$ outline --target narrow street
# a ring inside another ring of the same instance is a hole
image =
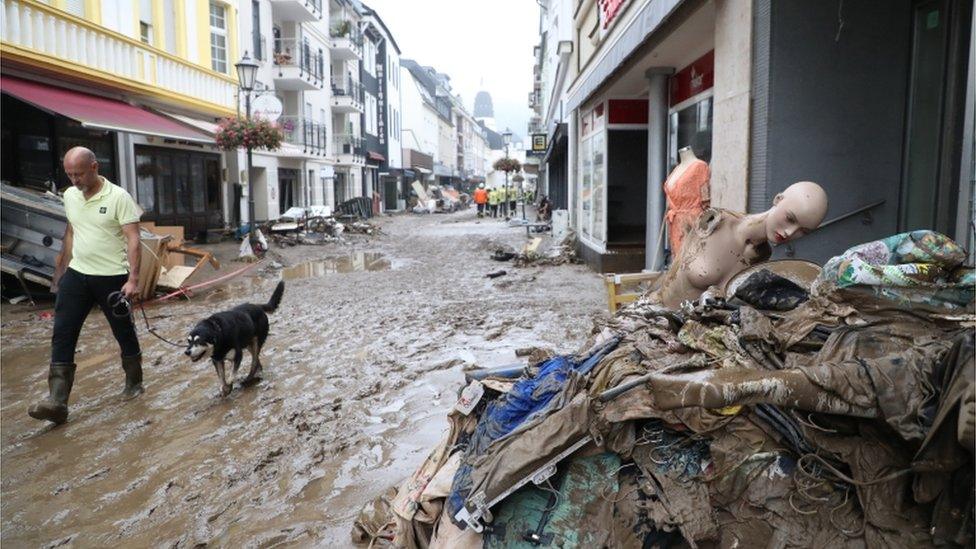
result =
[[[90,315],[77,350],[78,371],[67,424],[56,428],[27,417],[27,406],[45,392],[51,320],[24,306],[3,305],[2,464],[2,544],[12,546],[159,546],[163,547],[309,545],[328,547],[348,546],[351,521],[363,503],[412,472],[445,430],[444,412],[453,405],[466,367],[493,367],[518,361],[514,349],[538,345],[570,353],[585,339],[595,319],[607,314],[603,284],[594,272],[580,265],[520,268],[488,259],[492,244],[523,245],[526,233],[494,220],[477,220],[473,209],[449,215],[404,215],[376,220],[383,234],[339,244],[273,249],[285,270],[264,265],[212,292],[147,310],[157,331],[179,342],[199,319],[245,301],[264,303],[282,274],[288,280],[282,305],[271,319],[271,333],[264,352],[264,380],[244,389],[237,382],[229,398],[219,398],[217,378],[209,361],[191,362],[181,351],[151,336],[137,317],[145,364],[146,394],[126,404],[117,397],[123,381],[116,345],[100,312]],[[504,268],[509,274],[490,280],[484,274]],[[224,271],[240,265],[227,262]]]

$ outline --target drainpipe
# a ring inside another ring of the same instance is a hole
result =
[[[652,272],[662,269],[664,264],[663,249],[663,231],[665,208],[666,204],[662,186],[667,176],[668,114],[668,77],[676,72],[671,67],[653,67],[644,72],[649,84],[648,113],[647,192],[645,251],[645,270]]]

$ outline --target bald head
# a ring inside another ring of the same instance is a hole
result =
[[[95,154],[89,149],[84,147],[79,146],[71,149],[65,154],[63,161],[63,168],[67,176],[73,185],[87,195],[99,186],[98,165]]]
[[[828,196],[822,187],[816,183],[808,181],[803,181],[792,184],[774,198],[773,206],[768,212],[766,221],[768,241],[775,244],[779,244],[793,240],[811,232],[817,228],[823,220],[827,212],[828,206]]]

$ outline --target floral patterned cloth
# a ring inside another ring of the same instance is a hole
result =
[[[946,308],[961,307],[973,302],[976,278],[972,269],[961,267],[966,258],[966,252],[946,235],[928,230],[917,230],[858,245],[831,259],[826,263],[816,285],[843,288],[855,286],[867,287],[877,295],[907,305],[917,303]]]

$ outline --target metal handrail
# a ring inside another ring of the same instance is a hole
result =
[[[862,213],[884,204],[887,200],[882,200],[863,206],[849,212],[833,218],[822,223],[817,228],[818,230]]]
[[[361,83],[350,78],[338,78],[334,76],[331,79],[333,95],[345,96],[349,96],[362,103],[364,99],[364,87]]]
[[[335,20],[330,23],[330,38],[348,38],[351,42],[360,47],[363,45],[363,36],[361,32],[354,21],[343,19]],[[348,30],[344,31],[339,29],[344,25],[348,25]]]
[[[322,72],[324,68],[324,61],[320,64],[320,58],[318,53],[298,40],[291,38],[277,38],[274,42],[274,49],[271,59],[276,66],[296,66],[317,80],[320,85],[324,79]]]

